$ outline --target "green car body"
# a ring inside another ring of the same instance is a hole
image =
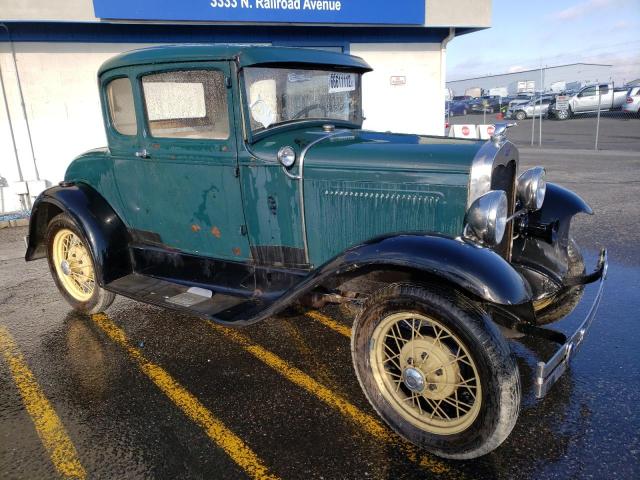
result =
[[[414,135],[386,134],[353,129],[313,148],[305,157],[303,185],[283,175],[276,156],[281,145],[292,145],[298,155],[324,131],[317,122],[284,129],[249,144],[245,138],[237,75],[232,75],[232,58],[239,53],[228,48],[208,49],[181,47],[179,58],[199,58],[190,62],[175,62],[176,51],[161,49],[110,61],[101,68],[101,85],[126,74],[134,83],[139,74],[149,74],[152,57],[154,70],[220,68],[231,81],[228,104],[233,108],[230,138],[221,141],[153,139],[146,130],[140,89],[134,89],[134,97],[138,106],[138,135],[120,136],[110,125],[106,98],[103,102],[109,148],[87,152],[72,162],[65,176],[65,182],[83,182],[97,190],[110,204],[129,227],[140,231],[157,233],[164,245],[189,253],[241,261],[261,261],[259,252],[279,249],[290,252],[279,260],[285,265],[298,263],[318,267],[349,247],[383,234],[419,231],[435,232],[455,237],[462,233],[471,163],[483,143]],[[242,51],[241,65],[276,62],[286,53],[289,62],[319,62],[317,55],[299,49],[261,48]],[[324,53],[327,64],[367,71],[366,65],[343,55]],[[135,153],[145,148],[149,153],[149,159],[135,157]],[[303,229],[301,194],[303,196],[306,225]],[[308,258],[304,256],[305,241],[308,245]],[[205,51],[212,60],[202,60]]]

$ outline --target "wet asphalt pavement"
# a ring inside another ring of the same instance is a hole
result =
[[[597,216],[577,220],[574,231],[585,252],[588,269],[595,265],[597,250],[603,244],[610,248],[610,272],[599,314],[584,346],[565,375],[542,401],[535,400],[530,383],[538,355],[549,356],[554,349],[538,341],[511,342],[523,379],[523,406],[517,426],[503,446],[483,458],[464,462],[441,460],[408,445],[378,423],[354,376],[345,329],[353,321],[345,308],[327,307],[315,319],[301,311],[288,313],[231,334],[196,317],[164,310],[119,297],[103,318],[87,318],[72,312],[56,291],[45,261],[23,262],[25,228],[0,230],[0,329],[5,328],[75,448],[75,455],[87,478],[246,478],[246,473],[233,458],[247,460],[232,444],[214,440],[217,424],[207,423],[206,411],[246,444],[270,473],[284,479],[311,478],[533,478],[640,478],[640,334],[640,273],[639,242],[640,156],[583,154],[523,151],[523,165],[546,164],[550,178],[575,190],[591,203]],[[59,478],[59,466],[39,438],[8,362],[0,354],[0,479]],[[577,311],[556,328],[569,332],[586,313],[595,289],[590,287]]]

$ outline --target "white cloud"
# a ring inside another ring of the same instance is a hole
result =
[[[562,21],[573,20],[582,17],[602,8],[609,8],[620,1],[618,0],[587,0],[587,1],[580,3],[568,8],[552,13],[551,18]]]

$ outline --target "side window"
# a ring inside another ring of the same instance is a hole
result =
[[[608,85],[600,85],[599,87],[600,95],[605,95],[609,93],[609,89]]]
[[[582,91],[579,96],[582,97],[589,97],[594,96],[596,95],[595,86],[591,87],[590,87]]]
[[[118,78],[109,82],[106,89],[109,111],[112,127],[119,133],[123,135],[136,135],[137,131],[136,116],[131,83],[128,78]]]
[[[227,99],[227,90],[222,72],[210,70],[195,70],[191,71],[174,71],[142,76],[142,83],[146,108],[149,132],[154,137],[192,139],[229,139],[229,123]]]

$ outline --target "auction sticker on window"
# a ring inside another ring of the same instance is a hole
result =
[[[331,73],[329,76],[329,93],[333,93],[354,91],[356,88],[356,74],[352,73]]]

